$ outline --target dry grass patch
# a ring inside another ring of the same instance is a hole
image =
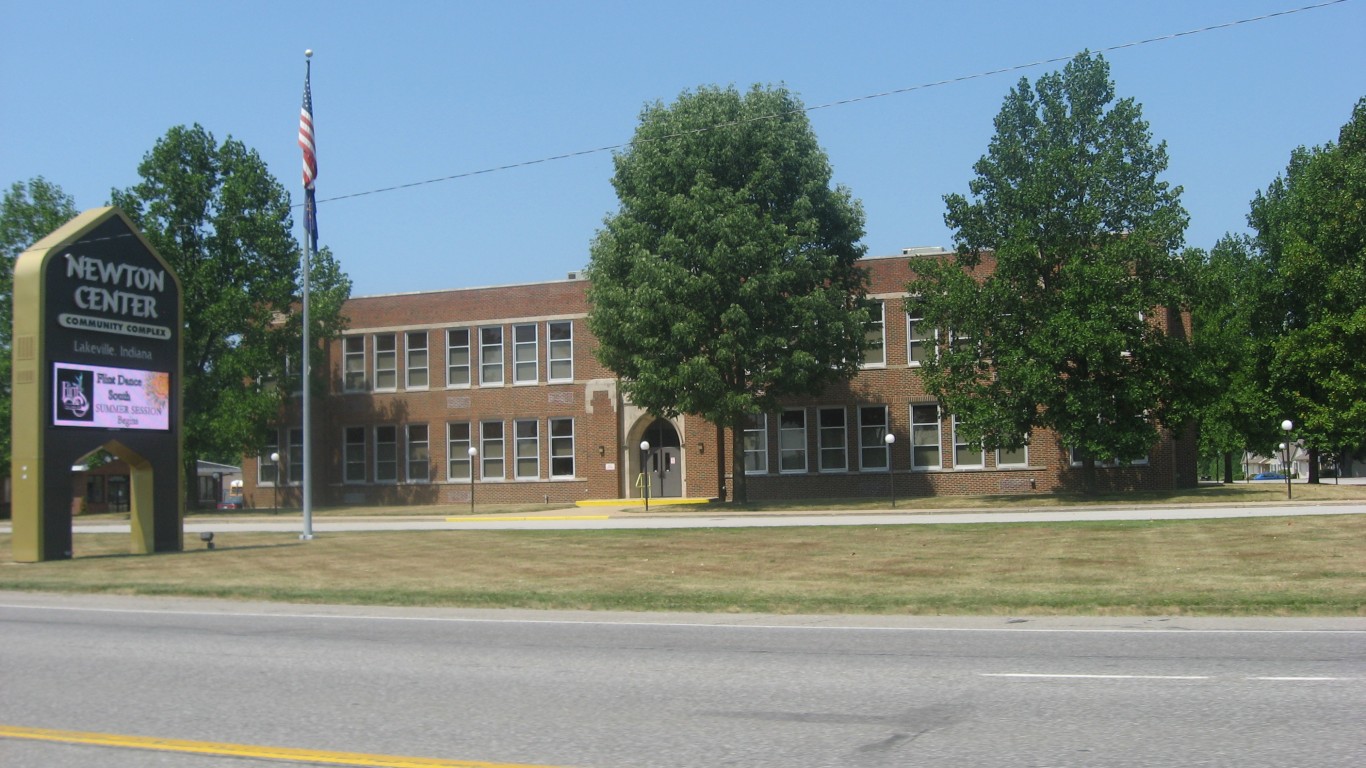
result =
[[[186,552],[148,557],[127,556],[127,535],[77,534],[74,561],[0,565],[0,588],[189,595],[336,603],[640,610],[743,611],[786,613],[1130,614],[1363,615],[1366,598],[1366,515],[1226,520],[982,525],[821,527],[644,531],[450,531],[325,534],[306,544],[291,534],[220,534],[218,550],[206,551],[195,535],[186,536]],[[9,560],[8,536],[0,536],[0,559]]]

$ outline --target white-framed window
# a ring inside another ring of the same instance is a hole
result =
[[[1125,466],[1146,466],[1149,462],[1149,457],[1145,455],[1126,461],[1121,461],[1114,459],[1096,459],[1096,467],[1111,468]],[[1084,452],[1076,448],[1069,448],[1069,462],[1072,467],[1078,467],[1082,466],[1084,457]]]
[[[938,330],[924,321],[918,303],[912,303],[907,313],[907,355],[908,365],[913,367],[922,365],[930,356],[935,355],[938,341]]]
[[[534,324],[513,325],[513,380],[515,384],[537,383],[538,378],[538,326]]]
[[[1028,445],[1028,435],[1026,435],[1025,444],[1017,449],[998,448],[996,452],[996,464],[998,468],[1006,468],[1025,467],[1029,466]]]
[[[789,473],[803,473],[807,471],[807,452],[806,411],[802,409],[789,409],[783,411],[780,418],[779,433],[780,472]]]
[[[961,434],[961,420],[955,415],[952,420],[954,451],[954,469],[979,469],[985,467],[985,451],[981,445],[969,442],[966,437]]]
[[[446,333],[447,353],[447,377],[446,382],[448,388],[468,388],[471,384],[470,332],[468,328],[448,329]]]
[[[966,332],[949,329],[949,342],[952,348],[956,352],[964,351],[971,352],[977,349],[977,342],[974,337]]]
[[[885,441],[889,426],[888,419],[888,411],[886,406],[860,406],[858,410],[859,432],[860,471],[888,472],[890,468],[890,448]]]
[[[374,427],[375,462],[373,475],[376,483],[396,483],[398,478],[398,436],[397,427],[393,425],[379,425]]]
[[[492,326],[479,328],[480,348],[480,377],[479,382],[481,386],[500,386],[504,383],[503,328],[499,326]]]
[[[910,406],[911,421],[912,470],[936,470],[942,468],[941,449],[941,429],[938,404],[925,404]]]
[[[366,479],[366,429],[361,426],[344,427],[343,433],[344,451],[344,461],[343,482],[351,484],[365,483]]]
[[[405,366],[406,380],[405,389],[427,389],[429,385],[429,364],[428,341],[429,335],[427,331],[410,331],[405,334],[405,349],[406,357]]]
[[[286,461],[287,465],[286,469],[288,485],[302,485],[304,464],[303,459],[303,428],[291,428],[288,433],[287,456]]]
[[[406,481],[413,483],[425,483],[430,481],[430,452],[429,429],[427,424],[409,424],[406,428]]]
[[[767,456],[767,414],[758,414],[747,416],[743,437],[744,465],[746,474],[764,474],[768,473]]]
[[[550,474],[552,478],[571,478],[575,476],[575,461],[574,420],[570,418],[554,418],[549,420],[550,440]]]
[[[519,480],[534,480],[540,478],[539,465],[539,422],[534,419],[524,419],[514,421],[515,478]]]
[[[279,443],[278,434],[274,434],[264,447],[257,461],[257,484],[261,486],[273,486],[277,484],[279,476],[279,467],[277,462],[271,460],[272,454],[277,454],[279,450]]]
[[[820,408],[818,415],[818,435],[820,470],[824,472],[848,471],[847,450],[846,413],[844,408],[839,408]]]
[[[471,477],[470,473],[472,464],[469,450],[472,444],[470,422],[447,422],[447,480],[452,481],[468,481]]]
[[[505,429],[503,421],[481,421],[480,430],[481,479],[487,481],[501,480],[505,479]]]
[[[873,320],[865,331],[866,339],[866,346],[863,356],[862,366],[866,368],[875,367],[883,367],[886,363],[885,336],[885,302],[878,300],[869,302],[870,313]]]
[[[398,382],[397,369],[397,343],[395,334],[375,334],[374,339],[374,391],[396,391]]]
[[[573,321],[552,321],[547,323],[547,352],[548,382],[573,381]]]
[[[343,389],[347,392],[358,392],[367,390],[365,337],[361,335],[343,337]]]

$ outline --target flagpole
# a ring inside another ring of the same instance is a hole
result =
[[[299,141],[304,150],[305,222],[304,244],[301,267],[302,281],[302,411],[303,444],[302,503],[303,529],[300,535],[301,540],[313,540],[312,513],[312,489],[311,358],[309,304],[311,255],[316,235],[316,204],[313,183],[317,171],[312,124],[311,79],[311,63],[312,49],[305,50],[306,63],[305,97],[301,119]]]

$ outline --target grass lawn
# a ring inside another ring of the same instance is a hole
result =
[[[196,534],[186,535],[185,552],[146,556],[128,556],[128,534],[76,534],[74,560],[27,564],[12,563],[9,534],[0,534],[0,589],[179,595],[324,603],[658,611],[801,613],[1366,616],[1366,515],[1218,520],[614,531],[443,531],[324,534],[304,543],[293,533],[220,533],[215,551],[206,550]]]

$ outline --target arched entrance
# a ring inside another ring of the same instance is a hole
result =
[[[665,419],[655,419],[647,422],[643,421],[633,433],[637,435],[630,443],[630,451],[634,456],[632,477],[649,483],[651,498],[677,498],[683,495],[683,466],[680,435],[673,424]],[[632,481],[632,497],[643,497],[643,488],[637,487],[640,483]],[[648,452],[642,452],[639,447],[642,442],[649,442]]]

